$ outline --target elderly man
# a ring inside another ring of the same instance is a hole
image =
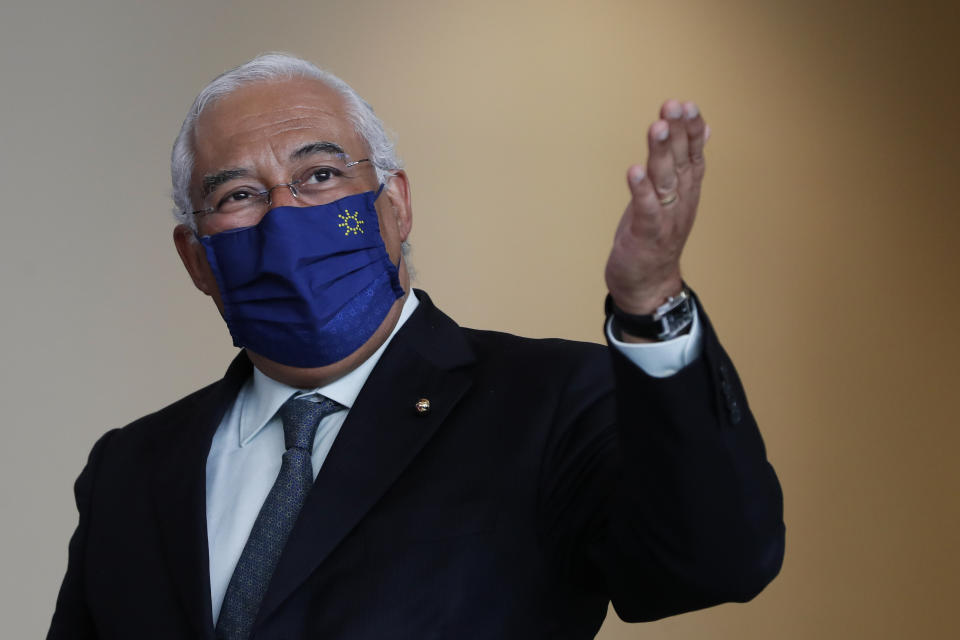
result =
[[[344,638],[593,638],[611,601],[624,621],[643,621],[756,595],[780,569],[784,534],[780,490],[733,366],[679,274],[679,258],[697,207],[707,129],[695,104],[668,101],[649,131],[649,159],[627,171],[630,195],[606,268],[609,347],[462,329],[435,307],[425,292],[412,290],[403,248],[413,226],[409,182],[376,115],[348,85],[301,59],[275,54],[260,57],[217,78],[196,98],[174,147],[172,169],[177,210],[176,248],[196,287],[213,299],[241,351],[222,380],[98,440],[75,487],[80,517],[48,638]]]

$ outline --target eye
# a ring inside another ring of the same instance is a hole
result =
[[[322,166],[318,167],[314,167],[308,171],[306,177],[303,181],[303,184],[319,184],[330,181],[343,174],[341,171],[335,168],[327,166]]]
[[[231,191],[220,199],[217,205],[217,209],[228,209],[242,206],[252,199],[260,195],[259,192],[247,187]]]

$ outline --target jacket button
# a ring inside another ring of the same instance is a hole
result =
[[[731,401],[728,406],[730,413],[730,419],[733,424],[737,424],[741,421],[742,417],[740,409],[738,403],[735,401]]]

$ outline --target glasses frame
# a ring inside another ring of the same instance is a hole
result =
[[[255,196],[258,198],[265,198],[265,204],[269,207],[272,203],[272,191],[281,187],[285,187],[289,189],[291,194],[294,198],[299,200],[300,196],[297,186],[304,181],[302,179],[286,183],[278,183],[262,191],[256,192]],[[209,207],[209,208],[193,211],[188,215],[197,216],[212,214],[217,212],[217,207]],[[362,158],[345,164],[343,168],[348,169],[361,163],[366,162],[371,162],[370,158]]]

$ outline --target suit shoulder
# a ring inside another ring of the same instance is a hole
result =
[[[509,367],[514,372],[535,372],[540,375],[567,377],[575,372],[589,371],[596,375],[608,376],[611,368],[607,345],[556,338],[530,338],[497,331],[463,328],[464,335],[472,347],[480,363]]]
[[[113,430],[112,446],[130,445],[136,443],[148,443],[158,438],[163,438],[180,429],[187,423],[192,422],[191,418],[199,411],[215,402],[222,380],[208,385],[153,412],[143,416],[118,429]]]
[[[492,352],[499,351],[526,356],[532,355],[565,358],[571,359],[604,357],[607,352],[607,345],[559,338],[531,338],[498,331],[469,328],[461,328],[465,335],[474,347],[483,352]]]

